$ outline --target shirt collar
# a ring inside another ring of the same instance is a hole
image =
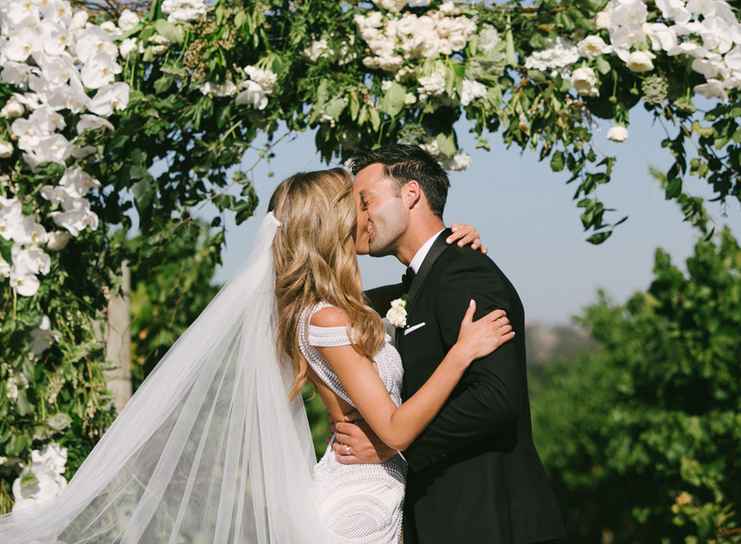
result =
[[[415,254],[409,265],[413,269],[415,273],[418,273],[420,267],[432,246],[435,240],[446,228],[444,227],[428,239],[418,250]]]

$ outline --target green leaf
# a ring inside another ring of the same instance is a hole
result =
[[[457,146],[455,144],[454,138],[452,134],[439,133],[436,138],[437,143],[440,151],[444,156],[448,158],[452,158],[455,154],[457,150]]]
[[[397,82],[393,82],[386,91],[379,105],[381,111],[393,117],[397,115],[403,109],[405,104],[406,88],[398,83]]]
[[[324,109],[324,113],[332,119],[337,121],[348,104],[348,99],[345,97],[336,97],[329,102]]]
[[[562,151],[556,151],[551,157],[550,166],[553,172],[559,172],[563,170],[565,165],[564,156]]]
[[[368,109],[372,127],[374,131],[378,131],[380,127],[381,122],[379,113],[376,108],[371,106]]]
[[[169,89],[173,82],[173,80],[170,76],[164,75],[155,81],[154,85],[155,93],[158,94],[163,94]]]
[[[158,33],[174,43],[178,43],[182,42],[184,35],[183,29],[178,25],[169,22],[163,19],[160,19],[155,22],[155,27]]]
[[[604,75],[608,74],[611,70],[611,66],[607,60],[600,55],[596,60],[596,67],[598,72]]]
[[[587,238],[588,242],[595,245],[599,245],[608,239],[611,235],[613,231],[605,231],[599,232],[594,234]]]
[[[673,177],[675,178],[670,179],[666,186],[665,193],[666,199],[673,199],[677,197],[681,194],[682,188],[682,179],[678,177]]]
[[[164,65],[159,69],[164,73],[180,77],[181,78],[186,78],[188,74],[184,68],[173,65]]]
[[[509,28],[506,33],[506,60],[507,64],[512,66],[516,65],[517,60],[516,59],[513,36],[511,28]]]

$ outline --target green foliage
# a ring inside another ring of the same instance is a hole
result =
[[[741,503],[741,381],[741,345],[737,336],[741,326],[741,250],[729,230],[723,230],[717,240],[700,240],[687,263],[687,273],[673,265],[664,250],[656,253],[653,282],[645,293],[637,293],[624,305],[612,305],[604,295],[580,319],[603,348],[591,356],[547,368],[545,377],[534,385],[533,416],[539,450],[557,485],[575,542],[596,542],[611,533],[615,543],[654,542],[741,542],[732,532],[741,522],[733,508]]]
[[[144,249],[137,249],[133,246],[149,245],[147,237],[139,236],[129,241],[133,253],[140,255],[140,261],[131,264],[131,324],[132,380],[135,390],[177,339],[202,311],[217,292],[220,286],[210,285],[216,268],[220,264],[221,234],[211,235],[209,226],[199,221],[185,221],[171,232],[169,250],[166,255],[150,254]]]

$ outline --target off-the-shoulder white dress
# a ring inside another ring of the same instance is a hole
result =
[[[326,525],[339,543],[397,544],[401,540],[402,512],[405,486],[406,464],[399,454],[381,464],[342,465],[337,461],[331,446],[334,440],[332,435],[329,446],[314,471],[320,513]],[[351,345],[346,327],[318,327],[310,324],[310,318],[316,312],[331,305],[324,302],[305,308],[299,319],[299,346],[314,372],[341,398],[354,407],[354,404],[333,371],[317,349],[321,346]],[[380,376],[395,404],[401,404],[401,389],[403,370],[399,354],[391,343],[391,338],[387,333],[384,345],[374,358]]]

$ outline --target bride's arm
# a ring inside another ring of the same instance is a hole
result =
[[[372,361],[356,352],[352,346],[316,347],[332,368],[359,412],[371,429],[384,443],[397,450],[405,450],[428,424],[440,409],[469,366],[475,359],[486,355],[511,338],[511,328],[502,311],[497,309],[475,322],[471,321],[476,306],[472,303],[464,316],[458,340],[426,383],[410,398],[398,408],[392,401]],[[326,308],[312,315],[311,325],[323,327],[349,326],[350,322],[345,312],[337,308]]]

